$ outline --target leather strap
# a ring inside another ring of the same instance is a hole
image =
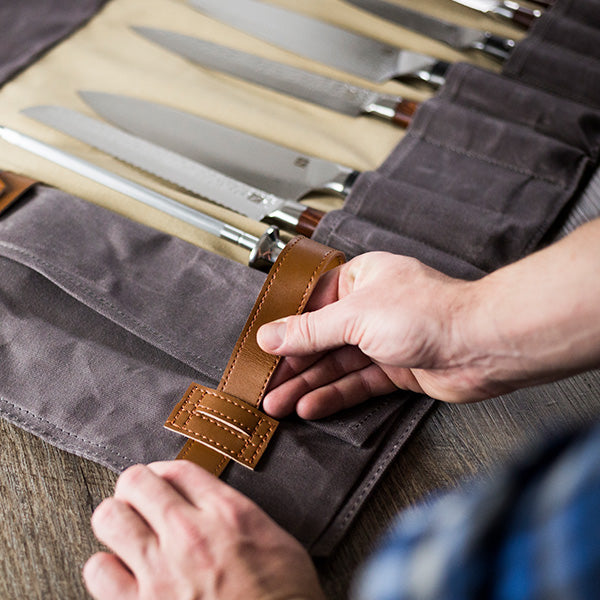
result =
[[[270,379],[281,357],[264,353],[257,344],[256,335],[259,328],[265,323],[302,312],[321,274],[343,263],[343,254],[306,238],[296,237],[286,245],[271,270],[235,346],[217,390],[212,390],[195,383],[190,386],[165,423],[166,427],[190,438],[176,458],[191,460],[219,476],[231,458],[250,468],[254,468],[267,446],[277,426],[277,422],[258,410]]]
[[[31,187],[36,183],[36,181],[25,176],[16,174],[8,171],[0,171],[0,215],[4,212]]]

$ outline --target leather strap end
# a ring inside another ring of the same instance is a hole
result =
[[[34,180],[25,176],[6,171],[0,171],[0,215],[3,213],[22,196],[25,192],[37,182]]]
[[[221,391],[211,389],[198,384],[192,384],[182,399],[175,407],[165,424],[166,428],[183,435],[251,469],[256,467],[277,427],[278,422],[251,405]]]

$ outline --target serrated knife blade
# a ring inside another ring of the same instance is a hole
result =
[[[345,0],[349,3],[408,29],[417,32],[444,43],[458,50],[478,50],[495,58],[506,60],[517,43],[514,40],[497,36],[488,31],[484,31],[451,23],[423,13],[409,9],[398,4],[387,2],[383,0]]]
[[[443,84],[449,63],[430,56],[398,48],[369,37],[354,33],[313,18],[267,3],[255,0],[188,0],[192,7],[209,16],[280,47],[374,82],[381,83],[393,78],[404,79],[419,79],[437,87]]]
[[[297,201],[312,191],[323,191],[345,197],[359,173],[351,168],[329,161],[297,152],[288,148],[173,108],[152,102],[122,95],[91,91],[83,91],[78,94],[103,119],[132,134],[198,162],[245,183],[274,194],[286,200]]]
[[[0,139],[43,158],[80,175],[190,224],[213,235],[250,250],[249,266],[268,272],[285,245],[279,237],[277,227],[269,227],[260,238],[212,217],[128,179],[120,176],[80,158],[13,129],[0,125]]]
[[[198,38],[160,29],[141,27],[132,27],[136,32],[155,43],[203,67],[218,71],[250,82],[336,111],[351,116],[366,114],[384,118],[402,127],[407,127],[418,106],[418,102],[410,101],[398,96],[380,94],[372,90],[356,86],[284,64],[206,41]]]
[[[265,191],[231,178],[192,160],[76,111],[58,106],[35,106],[23,110],[23,114],[84,142],[123,161],[220,205],[258,221],[263,221],[283,226],[299,233],[310,235],[323,213],[296,202],[287,201]]]

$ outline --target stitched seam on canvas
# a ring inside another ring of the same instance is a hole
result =
[[[87,439],[62,428],[50,421],[37,415],[33,412],[18,405],[0,396],[0,401],[23,413],[24,413],[42,423],[48,424],[58,431],[87,444],[109,452],[132,463],[136,462],[131,458],[112,449],[105,445],[100,444]]]
[[[454,146],[437,141],[425,135],[420,135],[409,131],[406,135],[420,140],[433,146],[449,150],[454,153],[468,158],[473,159],[524,175],[526,175],[536,180],[543,181],[565,190],[569,186],[557,180],[548,177],[540,176],[529,170],[525,169],[521,169],[515,166],[492,159],[481,154],[468,151]]]
[[[134,326],[154,337],[157,342],[174,347],[178,347],[175,342],[157,331],[136,317],[124,311],[116,306],[108,300],[95,292],[92,288],[80,281],[73,275],[59,267],[11,243],[0,240],[0,245],[26,257],[50,271],[65,279],[72,285],[77,288],[90,298],[96,301],[101,305],[112,311]],[[206,365],[204,357],[192,354],[182,349],[182,354],[195,361],[200,360],[207,366],[215,370],[219,369],[215,366],[210,364]],[[72,297],[75,297],[67,291],[62,288],[64,292]],[[202,372],[197,366],[193,366],[195,370]],[[94,308],[88,306],[89,309],[96,312]],[[143,340],[150,345],[154,345],[151,342]],[[61,287],[55,282],[51,282],[59,287]],[[45,276],[43,272],[39,274]],[[108,318],[105,314],[103,318]],[[209,377],[212,375],[205,374]]]
[[[428,406],[415,415],[404,429],[400,435],[402,440],[394,444],[384,457],[382,462],[369,480],[365,483],[361,492],[352,505],[348,509],[344,519],[333,529],[338,531],[344,528],[346,524],[354,514],[372,488],[374,484],[378,479],[382,471],[388,467],[390,457],[396,453],[398,448],[402,446],[406,441],[405,437],[411,430],[419,419],[429,410],[430,406]]]

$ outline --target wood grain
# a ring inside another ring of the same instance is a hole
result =
[[[414,434],[378,486],[346,537],[332,556],[316,563],[329,599],[346,598],[350,579],[358,566],[375,546],[380,535],[401,510],[441,489],[452,489],[466,479],[492,477],[496,470],[542,441],[570,428],[592,422],[600,416],[600,370],[554,384],[519,392],[490,401],[469,405],[440,405]],[[57,599],[75,600],[87,597],[80,574],[84,561],[99,548],[88,525],[92,511],[103,498],[111,494],[116,478],[114,473],[94,463],[56,449],[45,442],[1,420],[0,433],[2,477],[0,481],[0,598]]]

